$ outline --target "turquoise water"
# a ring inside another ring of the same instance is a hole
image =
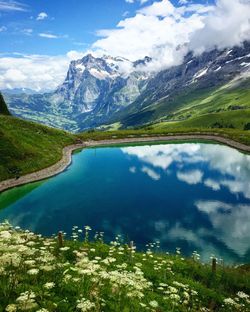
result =
[[[62,229],[70,234],[73,225],[81,227],[88,224],[95,231],[103,231],[107,240],[113,239],[119,233],[126,241],[134,240],[139,250],[144,248],[147,243],[159,240],[163,251],[172,251],[179,246],[185,255],[190,255],[196,249],[202,256],[203,260],[208,260],[212,253],[230,263],[250,262],[250,157],[231,148],[216,144],[187,143],[183,144],[170,144],[96,148],[98,149],[87,149],[73,155],[73,164],[61,174],[45,181],[24,186],[0,194],[0,221],[7,219],[13,224],[46,235],[50,235]]]

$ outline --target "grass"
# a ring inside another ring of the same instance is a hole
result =
[[[213,113],[228,112],[238,110],[250,110],[250,79],[243,79],[233,80],[226,84],[215,87],[210,87],[206,86],[202,88],[195,88],[195,86],[191,85],[179,93],[173,94],[166,98],[161,99],[145,107],[141,107],[140,103],[138,103],[138,107],[132,107],[126,112],[125,116],[122,112],[119,116],[124,127],[140,125],[152,122],[152,123],[156,123],[160,121],[174,121],[178,120],[180,121],[194,118],[196,117]],[[240,114],[244,115],[243,111]]]
[[[222,137],[229,138],[247,145],[250,145],[250,131],[245,131],[236,129],[216,128],[206,128],[201,126],[197,127],[188,126],[184,127],[181,122],[177,123],[160,123],[153,125],[143,127],[139,129],[122,130],[112,131],[114,130],[104,132],[102,131],[95,131],[85,132],[78,135],[83,140],[103,140],[125,138],[137,137],[164,136],[171,135],[194,134],[207,134],[218,135]]]
[[[75,142],[75,136],[64,131],[57,130],[31,122],[29,122],[9,116],[0,115],[0,180],[2,180],[13,177],[36,171],[49,166],[58,161],[62,155],[62,148],[67,145],[71,144]]]
[[[204,93],[201,97],[197,96],[193,98],[189,98],[189,96],[181,101],[186,104],[180,108],[173,111],[174,116],[171,118],[176,119],[184,119],[192,117],[195,117],[212,113],[225,112],[225,113],[238,110],[238,114],[243,116],[245,110],[250,108],[250,79],[239,82],[233,81],[219,88],[214,89]],[[239,111],[244,110],[241,112]]]
[[[249,295],[250,291],[250,273],[247,267],[226,267],[221,264],[217,264],[217,271],[211,271],[211,264],[205,264],[200,262],[198,253],[194,252],[191,258],[183,258],[179,249],[172,255],[160,252],[160,243],[149,244],[144,252],[137,252],[135,244],[125,244],[118,235],[112,243],[104,243],[103,233],[96,233],[92,241],[89,240],[91,229],[86,226],[83,230],[73,226],[71,239],[62,243],[54,237],[46,238],[28,231],[24,231],[12,227],[7,223],[2,223],[0,227],[0,311],[28,311],[53,312],[88,311],[129,312],[150,311],[154,312],[175,311],[250,311]]]

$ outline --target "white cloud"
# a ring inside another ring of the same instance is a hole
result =
[[[135,156],[144,163],[149,164],[156,168],[159,168],[165,170],[175,161],[182,164],[183,159],[180,153],[186,153],[184,154],[193,159],[194,155],[199,152],[200,146],[197,144],[177,144],[175,145],[161,145],[147,146],[129,147],[125,147],[121,149],[123,153],[127,154],[131,156]]]
[[[27,11],[28,9],[27,5],[24,4],[20,2],[16,1],[8,0],[10,1],[0,1],[0,11]]]
[[[177,178],[181,181],[185,182],[191,185],[194,185],[202,182],[203,172],[202,172],[199,170],[190,170],[192,171],[182,172],[177,172]]]
[[[176,9],[172,3],[168,0],[163,0],[159,2],[155,2],[151,5],[139,10],[139,13],[149,16],[159,16],[164,17],[172,15],[174,15],[176,11]]]
[[[203,212],[208,213],[206,214],[216,213],[220,211],[225,211],[223,212],[230,211],[233,207],[233,205],[232,205],[218,201],[197,201],[195,204],[198,209]]]
[[[70,50],[67,54],[67,57],[72,60],[81,59],[86,53],[81,52],[73,50],[71,52]]]
[[[25,29],[24,28],[21,32],[25,35],[29,36],[32,35],[33,31],[33,29],[29,28]]]
[[[39,33],[39,36],[44,38],[55,39],[59,38],[59,36],[54,34],[48,33]]]
[[[135,157],[145,164],[148,164],[156,168],[159,168],[165,171],[174,163],[178,166],[179,169],[177,178],[190,184],[198,183],[202,181],[203,173],[199,170],[194,170],[186,169],[185,165],[194,167],[201,163],[206,165],[211,171],[216,171],[219,175],[215,177],[205,177],[204,185],[215,191],[217,191],[223,187],[227,188],[232,194],[237,195],[241,194],[248,199],[250,198],[250,159],[249,155],[242,154],[236,150],[226,146],[220,146],[208,144],[188,144],[162,145],[150,146],[126,147],[122,148],[122,152],[130,156]]]
[[[137,1],[139,1],[141,5],[142,4],[143,4],[149,1],[150,0],[125,0],[125,2],[132,4],[136,2]]]
[[[202,17],[196,14],[192,14],[187,18],[182,17],[176,8],[168,0],[164,0],[160,2],[156,2],[152,5],[140,9],[134,17],[124,19],[119,22],[116,29],[103,30],[98,32],[98,35],[103,37],[94,43],[93,48],[102,51],[107,54],[124,56],[132,60],[140,59],[147,55],[152,57],[154,61],[150,63],[149,70],[157,70],[180,63],[187,51],[185,44],[189,42],[191,34],[202,27]]]
[[[24,75],[21,71],[17,69],[11,68],[12,69],[8,69],[5,74],[5,79],[10,82],[21,82],[25,80],[26,78],[27,80],[27,76]]]
[[[47,18],[48,18],[48,14],[45,12],[40,12],[37,17],[36,20],[43,20]]]
[[[2,32],[7,31],[7,27],[3,26],[0,27],[0,32]]]
[[[194,50],[199,54],[205,50],[210,49],[215,47],[222,48],[238,45],[244,41],[250,39],[250,2],[247,0],[217,0],[214,10],[204,17],[203,23],[204,25],[201,29],[195,32],[192,36],[190,44],[190,48]]]
[[[136,167],[133,166],[129,168],[129,172],[134,174],[135,172],[136,174]]]
[[[0,58],[0,89],[10,88],[30,88],[39,91],[45,89],[53,89],[57,87],[59,83],[62,83],[65,78],[66,72],[68,68],[69,63],[74,57],[77,53],[76,51],[70,51],[67,55],[59,56],[33,55],[24,55],[16,54],[13,56],[7,56]]]
[[[210,234],[214,235],[217,239],[219,238],[225,243],[227,247],[235,251],[238,255],[243,256],[249,249],[249,242],[250,220],[250,206],[245,204],[230,204],[218,201],[205,201],[200,200],[195,203],[198,209],[208,215],[213,226],[213,233]]]
[[[243,40],[250,38],[250,24],[249,20],[250,12],[250,5],[249,1],[243,0],[217,0],[214,5],[202,4],[197,4],[182,0],[178,6],[174,6],[173,2],[166,0],[160,0],[138,10],[135,16],[121,20],[114,29],[104,30],[97,32],[102,37],[94,43],[93,48],[102,51],[107,54],[124,56],[132,60],[142,58],[146,55],[153,57],[154,61],[149,64],[148,70],[157,70],[181,63],[188,49],[192,49],[197,53],[203,52],[206,49],[211,49],[216,46],[221,47],[228,47],[242,43]]]
[[[221,188],[219,183],[214,180],[210,179],[206,179],[204,182],[204,186],[205,185],[210,188],[214,190],[215,191],[221,190],[219,189]]]
[[[161,176],[157,172],[150,168],[146,166],[143,166],[142,170],[141,170],[142,172],[147,174],[150,178],[156,181],[160,180]]]

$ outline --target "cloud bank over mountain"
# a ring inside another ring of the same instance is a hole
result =
[[[176,7],[168,0],[162,0],[151,5],[141,8],[134,17],[124,19],[118,23],[115,29],[98,31],[98,35],[103,37],[96,41],[93,46],[108,54],[126,56],[132,60],[139,59],[147,55],[153,58],[154,62],[149,65],[151,70],[160,69],[179,64],[188,50],[192,50],[198,54],[216,47],[223,48],[241,44],[245,40],[250,39],[250,1],[242,0],[217,0],[214,5],[188,4]]]
[[[176,6],[169,0],[159,0],[149,5],[147,1],[141,1],[142,5],[133,17],[124,18],[112,29],[102,29],[97,31],[98,38],[91,47],[91,52],[97,55],[108,54],[114,56],[122,56],[134,61],[147,55],[154,59],[147,66],[148,71],[157,71],[181,63],[185,54],[191,49],[197,54],[216,47],[223,48],[239,45],[245,40],[250,40],[250,0],[218,0],[213,4],[195,4],[191,2],[181,1]],[[81,57],[89,51],[72,51],[64,55],[55,56],[33,55],[3,55],[0,59],[0,89],[11,88],[29,88],[37,90],[54,89],[65,77],[69,61]],[[130,71],[130,68],[124,68],[123,71]]]

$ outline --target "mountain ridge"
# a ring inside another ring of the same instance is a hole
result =
[[[64,82],[53,92],[38,94],[6,95],[11,109],[15,115],[47,124],[53,126],[76,132],[109,124],[120,122],[122,127],[132,127],[162,120],[182,120],[188,118],[188,113],[180,113],[188,104],[186,100],[190,98],[196,98],[202,101],[210,94],[230,83],[238,77],[250,76],[250,43],[246,42],[241,46],[222,50],[214,49],[197,56],[190,52],[185,57],[182,64],[154,73],[146,71],[145,66],[153,60],[147,56],[143,59],[132,62],[124,58],[107,56],[97,57],[89,54],[80,59],[71,62]]]

